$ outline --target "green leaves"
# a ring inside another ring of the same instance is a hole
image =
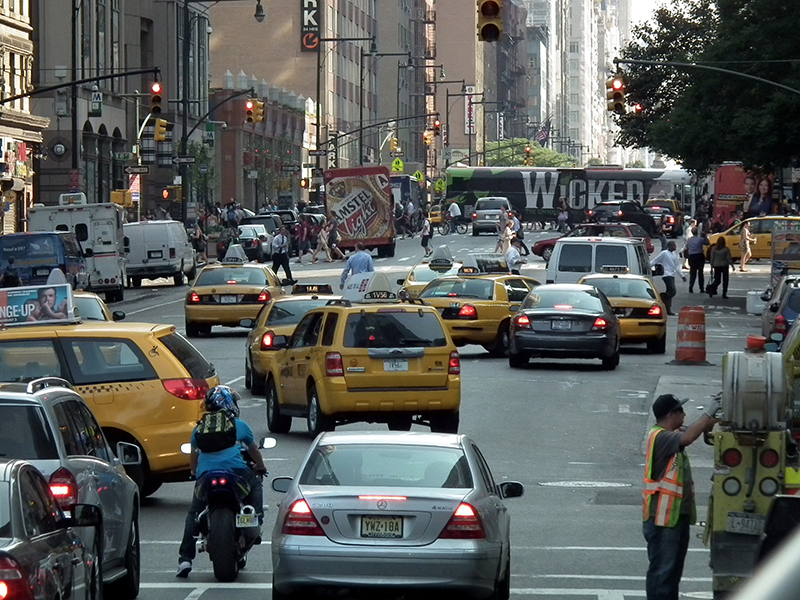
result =
[[[523,167],[526,155],[526,147],[530,147],[531,151],[530,155],[532,160],[528,166],[543,167],[568,167],[575,166],[575,161],[573,157],[547,148],[543,148],[539,143],[522,138],[513,138],[515,139],[496,142],[487,142],[485,166]]]

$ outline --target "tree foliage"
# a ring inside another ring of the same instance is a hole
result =
[[[494,166],[519,167],[525,166],[526,148],[530,146],[532,162],[529,166],[546,167],[570,167],[576,165],[573,157],[541,146],[538,142],[532,142],[524,138],[516,138],[495,142],[486,142],[486,156],[485,165],[490,167]]]
[[[798,151],[796,142],[800,133],[800,96],[767,84],[731,74],[691,68],[622,64],[621,69],[625,76],[629,103],[642,103],[643,111],[637,114],[630,112],[614,117],[621,129],[617,142],[628,147],[648,147],[679,162],[687,169],[700,173],[723,161],[741,161],[749,166],[767,171],[789,164]],[[672,0],[671,5],[659,7],[653,20],[633,28],[633,40],[621,53],[621,59],[697,63],[751,75],[800,90],[800,58],[797,29],[800,24],[800,3],[781,0]]]

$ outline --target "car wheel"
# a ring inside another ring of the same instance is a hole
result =
[[[430,428],[432,432],[439,433],[458,433],[458,429],[460,417],[459,411],[453,411],[455,412],[431,416],[430,421]]]
[[[124,561],[124,566],[126,570],[125,576],[105,586],[103,590],[105,597],[126,600],[136,598],[139,592],[140,582],[140,548],[138,518],[138,514],[135,509],[132,518]]]
[[[140,277],[133,277],[131,280],[134,288],[140,288],[142,283],[142,278]]]
[[[500,324],[495,341],[490,345],[484,347],[492,356],[499,357],[503,357],[508,356],[510,339],[509,321],[504,321]]]
[[[387,424],[389,430],[394,431],[410,431],[412,424],[412,415],[397,415],[389,418]]]
[[[602,365],[605,370],[614,370],[618,365],[620,361],[620,353],[618,348],[617,351],[611,356],[606,358],[602,358]]]
[[[252,387],[252,374],[251,370],[245,362],[245,368],[244,385],[246,389],[250,390]]]
[[[251,393],[256,396],[262,396],[265,392],[265,377],[260,376],[256,373],[251,373]]]
[[[288,433],[291,427],[291,416],[281,415],[277,391],[275,384],[274,379],[270,379],[267,384],[266,389],[266,403],[267,421],[268,429],[273,433]]]
[[[193,266],[187,277],[190,280],[194,280],[196,277],[197,273],[197,269],[196,265],[194,266]]]
[[[247,562],[247,556],[245,555],[238,560],[237,565],[238,570],[242,570],[246,568]]]
[[[309,433],[315,436],[324,431],[333,431],[335,428],[333,421],[328,416],[324,415],[322,411],[316,386],[312,383],[308,391],[308,402],[307,425]]]
[[[542,253],[542,257],[545,262],[549,262],[551,258],[553,252],[553,248],[552,246],[548,246],[543,249]]]
[[[529,360],[528,356],[524,354],[518,353],[509,352],[508,356],[509,364],[509,368],[524,368],[528,364]]]
[[[208,544],[210,557],[212,561],[214,574],[217,580],[221,582],[227,582],[234,581],[238,576],[237,562],[238,564],[236,539],[235,516],[234,511],[229,508],[221,507],[215,509],[209,514]]]
[[[506,567],[502,576],[495,583],[495,588],[489,600],[509,600],[510,596],[510,551],[508,551],[506,555]]]
[[[475,225],[473,223],[472,235],[475,236],[479,236],[480,232],[476,229]]]
[[[185,329],[187,337],[192,338],[199,337],[200,333],[200,325],[187,321],[185,323]]]
[[[184,276],[182,271],[181,271],[173,275],[173,281],[175,286],[182,286],[184,282]]]
[[[664,354],[666,351],[666,334],[660,338],[655,339],[647,341],[647,348],[650,353],[655,354]]]

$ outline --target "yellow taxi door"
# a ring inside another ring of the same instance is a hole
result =
[[[318,358],[319,351],[317,347],[324,313],[320,312],[305,314],[298,324],[289,342],[289,346],[279,367],[281,375],[282,395],[285,404],[297,406],[307,406],[307,383],[312,362]]]
[[[754,221],[752,227],[753,233],[757,239],[756,243],[751,245],[751,249],[753,258],[764,259],[770,259],[772,255],[772,230],[779,226],[777,219],[768,218],[770,219],[761,219]]]

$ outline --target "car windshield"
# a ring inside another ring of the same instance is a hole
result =
[[[90,320],[95,321],[107,321],[107,318],[98,299],[89,297],[82,297],[75,295],[73,298],[74,307],[76,316],[80,317],[84,321]]]
[[[592,312],[603,312],[604,308],[601,300],[597,292],[593,290],[543,289],[539,287],[530,292],[521,305],[521,310],[570,310],[574,309]]]
[[[223,285],[227,284],[232,285],[240,284],[244,285],[263,286],[268,285],[267,276],[264,270],[253,268],[222,267],[214,269],[204,269],[198,276],[194,284],[196,286]]]
[[[262,225],[240,225],[239,228],[240,233],[240,237],[249,238],[254,238],[267,233],[265,227]]]
[[[58,451],[43,409],[39,406],[29,406],[6,404],[0,404],[0,458],[7,458],[33,460],[58,459]]]
[[[441,277],[456,274],[462,263],[457,263],[447,267],[432,267],[428,265],[419,265],[413,268],[408,277],[409,282],[429,282]]]
[[[444,347],[448,342],[437,314],[421,310],[391,309],[381,309],[381,312],[364,312],[352,313],[348,315],[344,337],[344,346],[351,348],[385,348],[408,347]]]
[[[616,278],[592,278],[584,281],[587,285],[591,285],[601,290],[607,297],[626,298],[637,298],[651,300],[656,298],[655,293],[651,285],[646,281],[634,279]]]
[[[299,481],[300,485],[376,487],[439,488],[473,488],[473,481],[465,454],[461,449],[424,446],[357,444],[337,445],[333,444],[318,447],[314,450],[304,468]]]
[[[160,338],[160,340],[164,345],[181,363],[188,372],[192,378],[207,379],[213,377],[216,373],[214,365],[207,360],[190,342],[177,332],[173,332]]]
[[[11,538],[13,535],[11,529],[11,525],[9,505],[11,500],[10,496],[9,483],[1,480],[0,485],[0,538]]]
[[[457,297],[492,300],[494,292],[494,281],[482,279],[465,279],[459,278],[455,279],[437,280],[430,283],[423,291],[420,296],[424,298],[451,297]]]
[[[505,199],[481,199],[476,202],[475,209],[476,211],[481,210],[501,210],[504,206],[508,208],[508,201]]]
[[[315,308],[321,307],[327,305],[328,298],[320,299],[294,300],[276,302],[269,314],[265,323],[266,326],[275,326],[296,325],[307,312]]]

